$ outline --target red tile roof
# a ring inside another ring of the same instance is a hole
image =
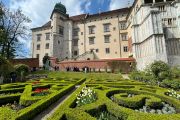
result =
[[[130,61],[134,62],[136,60],[133,58],[116,58],[112,59],[106,59],[92,60],[85,60],[71,61],[63,61],[59,63],[76,63],[89,62],[103,62],[116,61]]]
[[[75,21],[83,20],[85,18],[86,14],[80,14],[82,15],[71,16],[70,19],[74,21]]]
[[[33,30],[45,28],[50,28],[51,26],[51,21],[49,21],[40,27],[33,28],[30,30]]]

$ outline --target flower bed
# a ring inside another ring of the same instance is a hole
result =
[[[34,96],[45,96],[51,93],[49,91],[48,92],[49,88],[37,88],[32,92],[35,92],[31,95]]]

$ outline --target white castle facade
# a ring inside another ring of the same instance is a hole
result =
[[[83,60],[106,59],[126,58],[131,57],[135,57],[137,64],[137,68],[142,70],[149,64],[156,60],[161,60],[173,66],[180,65],[180,0],[135,0],[133,5],[129,8],[124,8],[106,12],[91,15],[85,14],[74,16],[69,16],[66,12],[65,6],[60,3],[56,4],[52,13],[50,17],[50,21],[44,25],[40,27],[32,29],[32,57],[34,58],[38,57],[41,65],[42,65],[42,58],[46,55],[53,57],[57,57],[60,61],[69,60]]]

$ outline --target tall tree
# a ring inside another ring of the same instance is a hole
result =
[[[1,56],[2,56],[8,59],[11,58],[13,58],[18,49],[18,46],[22,43],[18,40],[21,39],[27,39],[28,35],[28,30],[29,30],[26,24],[31,22],[29,18],[23,14],[21,10],[19,9],[12,11],[4,6],[4,5],[1,1],[0,6],[0,16],[1,14],[0,21],[0,25],[1,29],[0,36],[2,36],[2,38],[0,40],[0,52]]]

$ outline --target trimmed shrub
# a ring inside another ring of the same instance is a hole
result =
[[[149,70],[152,74],[158,81],[162,81],[164,79],[168,77],[171,78],[170,68],[167,63],[166,63],[162,61],[156,61],[149,66]]]
[[[7,107],[0,107],[0,119],[3,120],[15,120],[16,112],[11,109]]]
[[[171,89],[179,90],[180,88],[180,79],[166,80],[168,79],[164,80],[161,84],[161,86],[168,88],[173,88]]]
[[[145,104],[145,101],[146,97],[142,95],[137,95],[132,98],[125,97],[123,96],[128,94],[115,94],[113,100],[114,98],[114,102],[118,103],[118,104],[123,106],[126,107],[134,109],[137,109],[141,107]]]
[[[4,96],[0,96],[0,104],[2,104],[13,103],[15,101],[19,101],[20,97],[20,94],[11,94],[13,95]]]
[[[19,64],[14,66],[15,70],[19,76],[23,73],[23,75],[27,75],[29,72],[29,66],[28,66],[24,64]]]
[[[151,83],[154,81],[154,77],[151,75],[147,73],[140,71],[134,71],[130,73],[129,77],[133,80],[137,80],[142,82]]]
[[[18,112],[18,116],[17,116],[16,120],[30,120],[35,116],[41,112],[55,102],[64,95],[75,87],[75,85],[70,85],[66,87],[65,87],[59,91],[53,93],[49,95],[45,98],[38,101],[30,106],[25,108],[26,109],[23,109]]]
[[[24,91],[21,96],[20,98],[20,102],[19,103],[24,106],[28,106],[38,101],[38,99],[33,97],[31,97],[32,89],[32,85],[27,85],[24,90]]]
[[[18,92],[22,93],[24,89],[25,88],[13,88],[15,89],[10,89],[0,90],[0,94],[5,93],[17,93]]]

